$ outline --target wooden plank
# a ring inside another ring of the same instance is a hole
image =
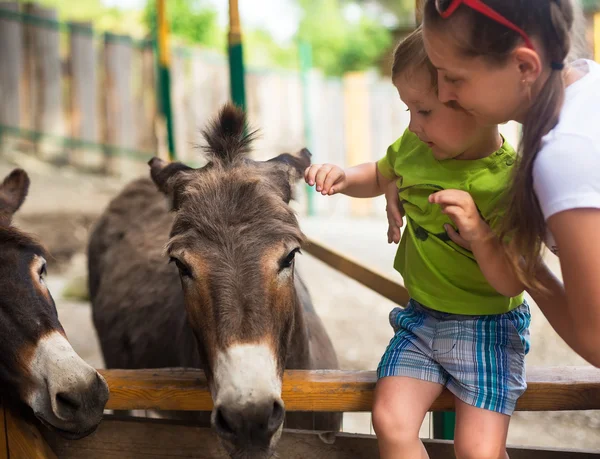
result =
[[[170,458],[222,459],[227,458],[215,433],[210,429],[173,422],[140,418],[126,420],[107,416],[95,433],[81,440],[70,442],[47,432],[43,433],[61,459],[108,459],[125,457],[129,459]],[[377,440],[374,436],[346,434],[338,434],[333,444],[323,443],[316,432],[285,430],[277,447],[278,457],[289,459],[371,459],[378,456]],[[511,459],[598,459],[600,454],[584,451],[526,448],[508,448]],[[452,442],[425,440],[424,442],[431,459],[444,459],[454,456]]]
[[[71,109],[71,134],[73,138],[93,143],[99,143],[98,114],[98,85],[96,53],[91,22],[69,22],[70,32],[69,36],[70,46],[70,71],[71,83],[70,87]],[[71,150],[70,164],[87,169],[98,169],[101,165],[101,151],[84,147]]]
[[[383,274],[374,269],[364,266],[359,262],[312,239],[303,249],[303,250],[333,268],[399,305],[404,306],[409,302],[409,295],[405,287],[401,284],[392,280]]]
[[[104,81],[106,93],[104,111],[104,143],[113,147],[120,147],[122,150],[107,148],[105,152],[105,163],[104,168],[105,172],[115,175],[130,177],[131,168],[126,167],[131,159],[125,149],[135,149],[137,137],[134,115],[134,102],[131,82],[133,49],[131,37],[105,33],[104,38],[104,65],[105,77]]]
[[[6,424],[5,411],[6,409],[1,398],[0,399],[0,459],[8,459],[8,445]]]
[[[154,57],[154,48],[149,44],[137,50],[140,61],[140,69],[138,77],[140,82],[136,96],[136,118],[138,121],[138,136],[137,145],[140,150],[146,152],[156,152],[157,148],[157,139],[155,130],[155,126],[157,114],[156,82]],[[148,171],[147,163],[143,163],[146,174]]]
[[[34,71],[31,77],[31,88],[34,93],[31,100],[32,129],[45,134],[64,136],[64,113],[62,101],[62,70],[61,66],[59,33],[58,24],[52,25],[48,22],[43,24],[35,24],[28,27],[31,38],[31,58],[34,62]],[[53,140],[43,138],[35,146],[38,155],[45,159],[52,160],[59,160],[64,154],[64,147]],[[27,13],[42,19],[53,21],[57,21],[57,13],[55,9],[45,8],[35,4],[27,4]]]
[[[36,425],[28,421],[16,411],[6,409],[6,426],[8,447],[8,451],[10,459],[57,459],[56,455],[41,434]]]
[[[344,109],[346,161],[346,166],[354,166],[372,160],[371,124],[369,119],[370,109],[370,74],[363,72],[350,72],[345,74],[343,78],[344,96]],[[351,211],[353,216],[367,216],[371,212],[372,200],[351,198]]]
[[[128,410],[139,409],[208,411],[212,409],[212,402],[204,373],[200,370],[168,369],[152,370],[99,370],[107,380],[111,393],[107,409]],[[350,412],[370,411],[376,380],[375,371],[311,370],[287,370],[284,375],[282,395],[287,409],[291,411],[327,411]],[[592,367],[545,368],[531,368],[528,372],[528,389],[518,402],[516,410],[525,411],[600,410],[600,369]],[[447,390],[432,404],[431,411],[452,411],[454,407],[453,397]]]
[[[0,18],[0,68],[0,124],[16,127],[20,126],[20,80],[22,73],[23,60],[22,57],[22,25],[20,21],[9,18]],[[14,12],[18,12],[18,3],[14,2],[0,2],[0,10]]]

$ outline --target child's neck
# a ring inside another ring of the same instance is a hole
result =
[[[497,126],[491,126],[481,127],[480,133],[476,138],[472,145],[460,155],[454,158],[458,160],[474,160],[484,158],[492,154],[502,147],[503,141]]]

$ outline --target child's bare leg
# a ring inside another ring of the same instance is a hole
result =
[[[509,457],[506,451],[506,442],[509,424],[510,416],[496,412],[474,407],[456,399],[456,418],[455,441],[455,450],[457,459],[505,459]]]
[[[389,376],[380,379],[377,383],[372,415],[374,428],[378,438],[380,457],[384,459],[427,459],[428,455],[419,437],[419,430],[426,414],[433,402],[443,390],[443,385],[413,378],[400,376]]]

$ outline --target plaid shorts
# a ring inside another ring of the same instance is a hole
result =
[[[426,307],[411,299],[406,308],[394,308],[388,317],[395,332],[377,368],[378,379],[388,376],[405,376],[445,385],[454,395],[467,404],[508,415],[512,414],[517,400],[526,389],[524,356],[529,352],[529,337],[530,311],[526,302],[506,314],[477,316],[457,315],[434,311]]]

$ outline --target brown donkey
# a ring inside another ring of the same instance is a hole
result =
[[[38,242],[11,225],[12,217],[24,201],[29,187],[29,178],[23,170],[15,169],[0,185],[0,392],[10,399],[23,401],[45,425],[66,437],[73,439],[80,438],[92,432],[101,420],[104,407],[108,399],[108,387],[103,378],[76,354],[67,340],[63,328],[59,322],[54,301],[44,281],[46,273],[45,251]]]
[[[89,243],[89,278],[94,320],[108,368],[198,367],[205,369],[215,407],[209,419],[232,458],[268,458],[272,456],[286,416],[281,396],[282,376],[284,368],[303,369],[337,368],[337,359],[329,338],[304,286],[294,270],[294,259],[304,240],[294,213],[288,204],[292,194],[292,186],[310,163],[310,153],[305,149],[298,155],[283,154],[264,163],[247,159],[253,134],[244,135],[245,118],[244,113],[227,104],[205,134],[207,165],[197,170],[177,162],[168,164],[157,158],[150,161],[151,178],[133,182],[113,200],[95,227]],[[288,427],[335,431],[339,429],[339,414],[290,413],[285,420]]]

